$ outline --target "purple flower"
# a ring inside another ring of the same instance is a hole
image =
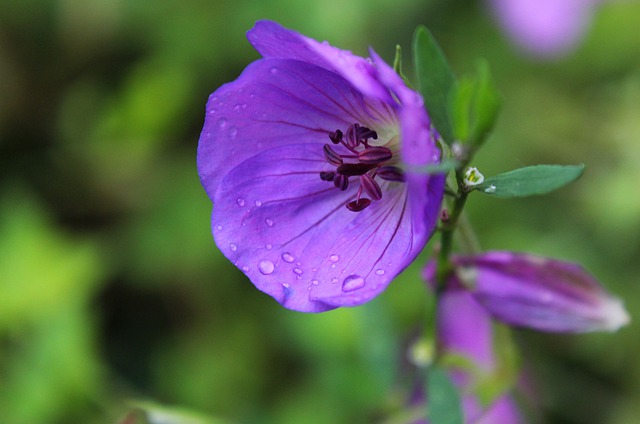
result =
[[[460,256],[452,258],[456,271],[449,281],[449,285],[467,288],[476,300],[494,317],[512,325],[528,327],[542,331],[557,332],[585,332],[605,330],[614,331],[629,322],[629,317],[620,300],[607,293],[597,280],[578,265],[530,255],[507,252],[487,252],[477,256]],[[426,279],[433,279],[435,267],[431,263],[426,270]]]
[[[485,309],[479,304],[467,290],[458,287],[449,287],[441,295],[437,313],[437,338],[443,363],[458,364],[448,366],[448,372],[461,394],[464,417],[467,424],[516,424],[524,422],[516,405],[509,393],[496,393],[492,399],[488,399],[478,391],[485,386],[487,381],[495,381],[500,371],[494,347],[494,337],[492,319]],[[426,424],[430,421],[423,420],[414,424]],[[420,401],[424,400],[424,395],[420,394]],[[428,267],[427,272],[432,272]]]
[[[491,318],[482,306],[478,304],[471,294],[463,289],[454,287],[445,291],[440,298],[438,306],[438,332],[437,336],[444,356],[451,355],[463,356],[472,368],[464,367],[453,367],[450,371],[453,380],[463,394],[462,403],[466,423],[481,424],[514,424],[523,422],[517,407],[509,394],[502,394],[485,406],[480,402],[478,394],[472,390],[482,385],[483,380],[496,378],[492,375],[497,373],[496,353],[494,348],[493,331]]]
[[[206,117],[198,148],[198,169],[203,186],[213,201],[212,228],[217,246],[258,288],[276,299],[287,308],[308,312],[319,312],[342,306],[354,306],[370,300],[384,290],[391,280],[415,258],[434,230],[442,197],[444,181],[442,176],[419,175],[403,171],[402,164],[421,165],[439,162],[440,154],[435,141],[436,136],[419,95],[405,86],[401,78],[371,50],[372,59],[366,59],[309,38],[269,21],[260,21],[248,33],[248,39],[263,57],[249,65],[238,79],[219,88],[209,98]]]
[[[525,50],[535,55],[543,57],[556,57],[567,53],[577,46],[584,35],[597,5],[604,0],[489,0],[497,19],[504,30],[514,43]]]

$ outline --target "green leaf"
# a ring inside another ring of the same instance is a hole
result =
[[[454,139],[450,114],[450,99],[456,84],[456,80],[444,55],[434,38],[427,28],[419,25],[414,36],[413,47],[415,67],[419,91],[422,95],[429,114],[436,128],[446,142],[451,143]]]
[[[488,65],[485,60],[478,64],[477,76],[464,78],[457,84],[451,97],[451,114],[454,137],[469,144],[478,145],[483,143],[487,135],[493,127],[501,104],[501,99],[493,84]]]
[[[487,178],[480,184],[473,188],[483,193],[503,198],[522,197],[545,194],[551,192],[564,186],[580,177],[584,170],[584,164],[578,165],[539,165],[521,168]]]
[[[444,370],[435,366],[428,368],[427,377],[427,411],[431,424],[463,424],[463,416],[459,393]]]

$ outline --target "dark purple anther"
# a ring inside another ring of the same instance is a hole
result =
[[[365,175],[360,176],[360,182],[361,186],[368,195],[374,200],[380,200],[382,197],[382,191],[380,187],[376,181],[368,174],[363,174]]]
[[[400,168],[393,166],[381,166],[376,171],[376,176],[388,181],[399,182],[405,182],[406,178],[404,174]]]
[[[334,152],[330,145],[326,144],[324,144],[323,149],[325,157],[329,163],[333,164],[331,165],[339,166],[343,164],[343,160],[341,156]]]
[[[355,212],[359,212],[363,210],[371,204],[371,200],[367,198],[361,198],[347,204],[346,207],[351,211]]]
[[[331,132],[329,133],[329,137],[334,144],[337,144],[341,142],[343,137],[343,133],[338,128],[335,132]]]
[[[335,176],[335,172],[331,172],[323,171],[321,173],[320,171],[320,176],[321,180],[326,181],[333,181]]]
[[[357,130],[357,136],[358,140],[366,141],[370,138],[375,139],[378,137],[377,132],[366,127],[359,127]]]
[[[357,123],[348,127],[346,135],[346,142],[349,147],[353,148],[357,147],[360,142],[358,138],[358,132],[360,127]]]
[[[378,164],[386,161],[391,159],[393,155],[391,150],[387,148],[383,147],[369,147],[364,150],[358,153],[358,160],[363,163],[372,164]]]
[[[339,174],[336,174],[333,180],[334,184],[339,190],[344,191],[347,189],[349,181],[348,180],[348,176],[343,175]]]
[[[370,164],[358,163],[356,164],[345,164],[338,166],[337,170],[338,174],[349,176],[355,176],[362,175],[375,168],[375,164]]]

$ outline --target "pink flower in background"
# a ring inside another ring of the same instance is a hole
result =
[[[604,0],[488,0],[499,23],[512,41],[523,50],[540,57],[557,57],[567,53],[576,48],[585,35],[591,21],[595,9]]]
[[[596,331],[615,331],[628,323],[630,319],[621,301],[607,292],[593,276],[588,273],[579,265],[520,253],[494,251],[472,256],[458,256],[452,258],[456,270],[448,282],[448,286],[466,288],[476,301],[484,307],[493,317],[511,325],[526,327],[542,331],[576,333]],[[426,281],[434,281],[435,267],[432,261],[427,267],[425,274]]]

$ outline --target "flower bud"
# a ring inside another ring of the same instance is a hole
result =
[[[510,252],[487,252],[480,255],[467,257],[461,256],[453,258],[455,272],[448,284],[465,286],[484,308],[496,318],[508,324],[536,329],[541,331],[578,333],[596,331],[615,331],[628,323],[630,319],[621,301],[608,293],[595,278],[578,265],[557,260]],[[426,274],[434,274],[429,269],[435,267],[429,267]]]

